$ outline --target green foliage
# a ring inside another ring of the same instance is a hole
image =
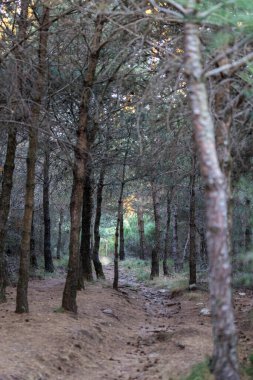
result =
[[[209,363],[207,359],[206,361],[203,362],[198,364],[193,367],[190,374],[186,377],[181,380],[213,380],[214,378],[210,371],[209,367]]]
[[[246,367],[245,365],[243,369],[245,374],[251,379],[253,378],[253,355],[252,353],[249,357],[249,364],[247,364]]]
[[[65,311],[63,307],[59,307],[52,310],[54,311],[52,312],[57,313],[64,313]]]

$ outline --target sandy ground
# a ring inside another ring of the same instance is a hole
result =
[[[66,380],[167,380],[171,379],[175,380],[188,373],[192,365],[200,362],[212,352],[210,317],[200,315],[200,310],[204,307],[208,307],[208,296],[206,292],[197,291],[193,293],[186,292],[172,293],[165,289],[150,288],[135,282],[131,275],[122,273],[120,292],[112,290],[110,281],[93,283],[86,286],[86,289],[78,294],[78,316],[59,311],[64,283],[64,279],[31,280],[29,292],[30,312],[27,316],[14,314],[15,304],[15,288],[8,288],[8,302],[0,306],[0,380]],[[237,320],[240,340],[240,359],[244,361],[253,349],[252,320],[249,315],[253,307],[253,300],[251,292],[242,296],[237,291],[233,297],[238,316]],[[107,278],[111,277],[111,266],[107,270]]]

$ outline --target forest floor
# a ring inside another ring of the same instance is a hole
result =
[[[30,312],[27,316],[14,314],[15,304],[15,288],[8,288],[8,302],[0,306],[0,380],[124,380],[170,380],[183,379],[194,365],[203,361],[212,351],[211,326],[211,318],[200,314],[200,310],[208,307],[208,292],[198,290],[191,293],[185,290],[160,288],[137,282],[130,271],[121,268],[119,292],[115,291],[111,287],[112,266],[108,265],[106,269],[107,281],[88,284],[85,290],[78,293],[78,316],[61,312],[60,306],[64,282],[63,276],[31,281],[29,287]],[[239,353],[241,362],[245,361],[253,350],[253,320],[252,316],[253,304],[252,292],[244,292],[234,291],[234,297],[239,335]]]

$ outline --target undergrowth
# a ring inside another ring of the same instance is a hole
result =
[[[181,379],[184,380],[214,380],[214,376],[211,373],[209,367],[208,360],[205,361],[194,366],[191,371],[189,375]]]

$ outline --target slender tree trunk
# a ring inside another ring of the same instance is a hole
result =
[[[120,228],[120,241],[119,256],[121,261],[125,260],[125,255],[124,238],[124,220],[123,203],[123,199],[121,205],[122,209],[121,211]]]
[[[68,271],[63,295],[62,306],[65,310],[71,311],[76,313],[77,309],[76,298],[78,282],[79,264],[79,242],[80,226],[83,202],[83,189],[86,172],[88,154],[89,150],[88,138],[87,133],[89,104],[91,97],[91,90],[95,77],[95,72],[99,56],[100,42],[102,34],[103,22],[101,16],[98,16],[96,22],[96,28],[91,46],[91,50],[87,69],[83,85],[83,90],[81,100],[79,118],[79,123],[77,131],[77,140],[75,150],[75,159],[73,171],[73,182],[70,208],[71,224],[70,235]]]
[[[176,273],[181,271],[182,269],[182,261],[179,253],[178,244],[178,220],[177,207],[174,207],[173,216],[173,234],[172,249],[172,253],[174,261],[174,269]]]
[[[93,262],[97,278],[100,279],[105,279],[105,278],[102,265],[99,258],[100,236],[100,230],[99,232],[102,209],[103,191],[104,184],[105,170],[105,164],[103,161],[101,169],[98,183],[97,188],[97,192],[96,211],[94,229],[94,239],[93,258]]]
[[[2,188],[0,198],[0,303],[6,301],[6,297],[5,290],[7,282],[6,275],[7,274],[5,266],[4,253],[6,233],[6,227],[8,219],[10,208],[10,202],[11,194],[13,183],[13,175],[15,164],[15,155],[17,143],[16,137],[17,133],[17,129],[15,127],[14,129],[10,128],[9,130],[6,156],[2,181]]]
[[[78,289],[84,289],[84,281],[92,281],[93,279],[92,269],[91,252],[91,226],[93,203],[92,191],[91,180],[91,168],[88,166],[85,178],[84,186],[83,191],[83,199],[82,222],[81,236],[80,257],[80,263],[78,285]]]
[[[251,248],[252,246],[252,233],[250,220],[251,212],[250,208],[251,204],[250,199],[246,199],[246,219],[245,237],[245,249],[247,253]]]
[[[50,157],[50,153],[47,146],[44,153],[44,162],[43,173],[44,177],[43,184],[43,205],[44,227],[44,267],[46,272],[54,273],[54,268],[52,255],[51,248],[51,231],[50,208],[49,190],[50,182],[49,177]]]
[[[189,22],[185,23],[185,40],[186,70],[189,80],[189,95],[193,117],[194,130],[196,145],[198,149],[201,173],[204,181],[205,187],[207,230],[207,244],[209,256],[210,286],[210,293],[213,324],[214,352],[213,350],[213,368],[216,380],[239,380],[239,374],[237,352],[237,342],[232,303],[231,284],[231,268],[229,260],[229,250],[227,238],[228,232],[226,183],[224,176],[219,165],[218,157],[215,145],[215,136],[213,123],[208,106],[207,92],[203,78],[203,71],[201,63],[201,56],[199,34],[199,26]],[[188,17],[194,17],[194,11],[188,9]],[[195,6],[195,1],[191,1],[191,5]]]
[[[145,258],[145,237],[144,224],[143,211],[142,206],[139,206],[137,210],[138,227],[139,235],[140,251],[139,258],[142,260],[146,259]]]
[[[23,313],[29,311],[27,295],[29,275],[30,251],[30,243],[32,220],[34,201],[35,175],[35,169],[37,152],[38,134],[38,125],[40,114],[40,110],[42,98],[45,86],[46,73],[47,69],[47,63],[46,59],[47,55],[47,48],[49,24],[49,8],[43,6],[43,11],[40,32],[39,51],[38,49],[39,61],[36,84],[35,85],[35,93],[33,97],[33,106],[31,112],[31,117],[29,131],[29,143],[27,157],[27,173],[26,182],[25,205],[25,209],[23,219],[23,228],[20,249],[20,258],[19,277],[17,287],[16,310],[17,313]]]
[[[59,261],[61,257],[62,245],[62,231],[63,215],[63,209],[60,209],[59,218],[58,231],[57,248],[56,257]]]
[[[119,238],[119,234],[120,222],[122,217],[123,205],[123,197],[125,181],[126,166],[126,162],[128,153],[129,145],[129,140],[128,138],[127,150],[126,148],[123,165],[122,178],[118,203],[117,220],[115,234],[114,255],[114,275],[113,288],[118,291],[119,271],[119,264],[118,266],[119,259],[118,244]]]
[[[190,178],[190,212],[189,221],[190,233],[189,231],[190,239],[190,243],[189,266],[189,271],[190,275],[189,282],[189,286],[190,290],[195,290],[196,288],[196,280],[197,282],[196,273],[196,236],[195,213],[195,181],[196,173],[195,175],[196,165],[196,156],[194,152],[193,156],[192,171]]]
[[[8,219],[10,208],[10,201],[13,184],[13,175],[15,164],[15,158],[17,142],[17,127],[9,127],[8,136],[7,150],[2,181],[2,186],[0,198],[0,303],[6,301],[5,286],[6,288],[6,270],[5,266],[4,253],[6,234],[6,226]],[[25,39],[27,31],[27,23],[29,0],[21,0],[20,5],[20,15],[18,23],[18,31],[17,40],[21,41]],[[23,70],[22,63],[23,61],[22,48],[21,48],[15,50],[17,78],[17,91],[22,97],[23,87]],[[20,111],[23,115],[23,110]]]
[[[31,233],[30,246],[30,263],[32,268],[37,269],[38,267],[38,265],[37,258],[35,250],[35,238],[34,221],[34,212],[33,210],[32,221]]]
[[[151,185],[152,191],[153,208],[154,212],[155,228],[155,246],[152,250],[151,265],[151,273],[150,278],[152,279],[156,277],[159,277],[159,265],[161,250],[161,220],[159,210],[159,206],[158,191],[156,187],[154,182],[152,181]]]
[[[169,237],[170,233],[170,229],[171,211],[171,192],[168,191],[167,196],[167,219],[166,224],[165,243],[164,249],[163,264],[163,270],[164,276],[168,276],[169,274],[168,264],[167,262],[169,255],[169,245],[170,241]]]

